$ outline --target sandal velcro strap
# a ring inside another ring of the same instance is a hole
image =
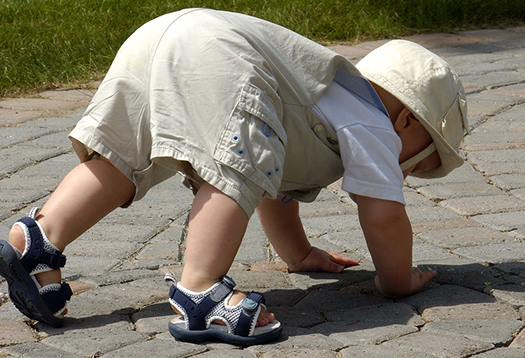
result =
[[[29,217],[24,217],[17,221],[25,225],[29,231],[29,236],[31,239],[31,244],[28,253],[22,257],[21,262],[27,272],[32,272],[38,265],[43,264],[49,266],[50,269],[57,269],[65,266],[66,262],[66,257],[62,253],[62,252],[56,249],[51,249],[46,247],[41,230],[35,220]]]
[[[55,313],[61,313],[60,311],[64,309],[67,301],[69,301],[73,293],[69,284],[62,282],[59,290],[51,290],[42,294],[41,295],[42,299],[51,312]]]
[[[195,303],[193,299],[174,286],[170,287],[170,298],[181,305],[185,312],[188,320],[188,328],[191,330],[204,330],[207,328],[206,323],[206,315],[220,302],[226,298],[232,291],[235,284],[230,278],[225,276],[222,281],[218,283],[200,303]]]
[[[259,293],[255,292],[251,292],[243,299],[242,304],[243,309],[240,316],[236,327],[234,333],[236,335],[247,337],[249,336],[255,323],[254,319],[256,320],[258,316],[255,315],[260,311],[259,308],[261,303],[264,304],[265,300],[263,296]]]

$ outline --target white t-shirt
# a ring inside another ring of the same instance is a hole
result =
[[[360,99],[335,82],[332,83],[312,110],[336,131],[339,143],[342,160],[345,170],[343,178],[342,189],[347,191],[353,198],[352,194],[399,202],[405,204],[403,193],[403,174],[399,165],[399,156],[402,146],[401,140],[397,135],[389,118],[381,111],[369,103]]]

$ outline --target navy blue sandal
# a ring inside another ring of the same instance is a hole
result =
[[[0,275],[7,280],[10,299],[21,313],[28,317],[48,324],[54,327],[61,327],[65,320],[61,314],[65,309],[66,303],[72,295],[71,287],[66,282],[51,284],[41,287],[34,276],[38,273],[45,272],[64,267],[66,260],[65,256],[49,241],[42,228],[35,218],[38,213],[38,209],[33,209],[29,217],[25,217],[13,224],[20,226],[25,233],[26,243],[25,249],[22,253],[4,240],[0,240]]]
[[[232,279],[226,276],[219,282],[206,291],[197,293],[186,289],[176,282],[172,276],[166,275],[166,281],[173,282],[170,291],[170,303],[183,315],[169,322],[169,331],[175,339],[184,341],[199,342],[215,338],[227,343],[239,346],[246,346],[267,343],[278,338],[282,331],[282,325],[276,320],[262,327],[256,327],[257,319],[264,304],[264,298],[260,293],[252,292],[237,305],[233,306],[227,305],[235,285]],[[223,321],[225,325],[213,324],[217,320]]]

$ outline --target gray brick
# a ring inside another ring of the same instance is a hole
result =
[[[519,212],[514,212],[494,214],[480,215],[471,218],[483,225],[490,227],[497,230],[504,231],[509,231],[517,229],[525,228],[525,211],[517,211]]]
[[[448,335],[453,337],[462,336],[469,339],[493,344],[499,346],[504,346],[510,343],[523,326],[523,322],[516,320],[492,319],[475,319],[471,320],[458,320],[431,322],[425,325],[422,329],[423,332]]]
[[[453,250],[454,253],[463,257],[469,258],[478,262],[482,262],[492,264],[497,264],[505,262],[510,262],[518,260],[525,260],[525,245],[520,242],[512,242],[514,243],[497,244],[493,244],[471,247],[463,247]]]
[[[454,198],[445,200],[440,202],[439,205],[451,210],[462,216],[471,216],[483,214],[500,213],[504,212],[525,210],[525,201],[523,201],[514,197],[501,193],[497,195],[473,196],[461,198]]]

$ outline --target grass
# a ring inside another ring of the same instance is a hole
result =
[[[278,0],[43,0],[0,0],[0,97],[22,94],[63,85],[82,85],[101,78],[108,68],[116,52],[124,40],[142,24],[162,14],[189,7],[205,7],[246,13],[280,24],[321,43],[340,42],[353,43],[364,40],[397,37],[409,34],[431,32],[452,32],[465,29],[502,27],[522,24],[525,20],[525,2],[512,0]]]

